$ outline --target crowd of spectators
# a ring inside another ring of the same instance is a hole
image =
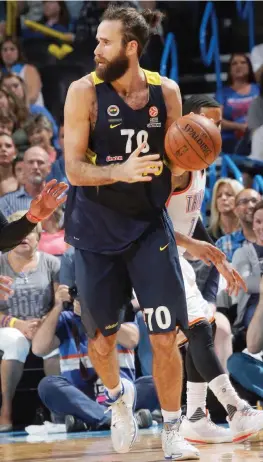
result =
[[[0,274],[14,278],[14,294],[6,301],[0,303],[0,334],[2,403],[0,417],[0,431],[10,430],[12,426],[12,404],[15,392],[22,375],[26,358],[32,353],[43,358],[46,378],[39,383],[39,396],[50,412],[53,422],[66,421],[67,430],[109,428],[109,415],[104,415],[104,396],[102,388],[88,357],[88,341],[80,320],[81,310],[75,292],[74,250],[64,242],[63,207],[60,207],[13,250],[0,256]],[[41,75],[37,67],[26,60],[22,47],[23,41],[45,39],[44,35],[25,27],[24,19],[31,19],[60,32],[66,33],[73,47],[81,43],[93,52],[96,30],[102,13],[109,2],[71,1],[26,2],[21,0],[18,4],[20,38],[6,36],[5,12],[0,7],[0,35],[2,39],[0,47],[0,209],[10,221],[19,218],[50,179],[67,182],[64,158],[64,117],[54,117],[45,105]],[[222,365],[241,386],[263,399],[263,389],[258,384],[262,361],[260,353],[263,345],[256,320],[263,317],[263,206],[261,195],[253,189],[246,188],[237,180],[221,177],[214,186],[211,201],[211,215],[208,229],[211,237],[244,278],[248,287],[248,293],[241,290],[237,298],[226,294],[223,280],[213,266],[208,268],[201,261],[190,261],[197,273],[203,276],[197,281],[204,298],[212,304],[217,324],[215,347]],[[227,82],[221,91],[216,93],[216,98],[222,107],[222,127],[223,151],[231,155],[236,153],[263,161],[263,57],[261,62],[253,51],[252,64],[247,54],[237,53],[231,55]],[[158,420],[158,402],[151,376],[151,350],[142,314],[137,303],[135,299],[129,307],[130,322],[124,317],[118,340],[119,363],[123,375],[135,381],[138,395],[137,418],[141,427],[151,425],[152,417]],[[135,2],[123,2],[138,8],[155,7],[156,2]],[[4,327],[8,316],[16,317],[13,327]],[[150,51],[144,58],[155,69]],[[244,374],[245,366],[252,372],[250,382]],[[157,30],[156,34],[162,44],[163,30]],[[73,354],[77,361],[70,360]]]

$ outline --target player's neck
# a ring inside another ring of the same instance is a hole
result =
[[[172,192],[176,191],[180,191],[184,190],[188,187],[191,180],[191,172],[184,172],[182,175],[178,176],[172,176]]]
[[[220,215],[220,219],[219,221],[220,227],[224,233],[225,234],[229,234],[238,229],[239,227],[239,221],[235,214],[232,212],[223,214]]]
[[[139,62],[130,67],[126,73],[120,79],[116,80],[112,83],[113,88],[120,94],[127,97],[136,90],[136,92],[142,88],[146,87],[146,79],[145,75],[143,71],[140,67]]]

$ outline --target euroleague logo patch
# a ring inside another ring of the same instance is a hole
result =
[[[118,106],[114,105],[110,105],[107,109],[107,112],[109,116],[117,116],[119,114],[120,110]]]
[[[157,117],[158,115],[158,108],[155,106],[151,106],[149,109],[149,113],[150,117]]]

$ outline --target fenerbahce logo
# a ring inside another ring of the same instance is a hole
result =
[[[108,115],[114,117],[119,115],[120,111],[119,107],[115,105],[110,105],[107,109],[107,111]]]

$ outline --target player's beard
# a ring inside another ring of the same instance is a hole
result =
[[[129,61],[124,51],[122,53],[111,61],[106,61],[103,67],[103,68],[98,65],[98,63],[96,63],[96,73],[99,78],[105,82],[108,83],[112,82],[122,77],[127,71],[129,67]]]

